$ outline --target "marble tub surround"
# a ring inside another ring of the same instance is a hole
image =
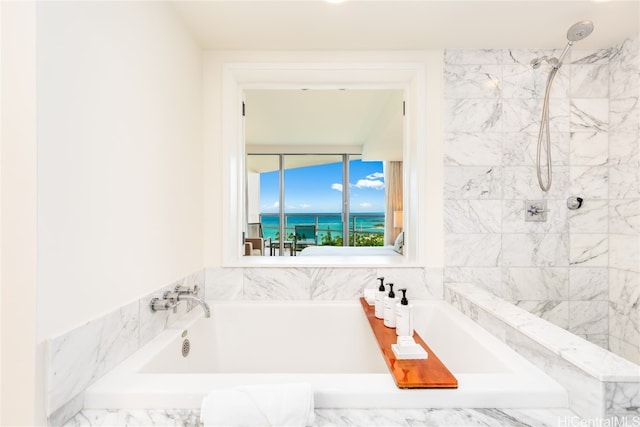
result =
[[[408,296],[414,299],[443,299],[442,269],[408,268],[353,269],[349,268],[293,268],[285,269],[263,268],[222,268],[202,270],[163,287],[135,301],[57,337],[52,338],[49,342],[49,367],[47,398],[49,421],[51,425],[61,425],[82,408],[82,393],[88,386],[156,336],[194,306],[192,303],[179,305],[177,314],[170,311],[150,312],[149,305],[151,300],[180,285],[190,287],[197,285],[201,288],[201,296],[214,300],[352,300],[361,296],[363,288],[374,288],[380,275],[397,284],[409,288]]]
[[[161,297],[165,291],[172,290],[179,285],[192,287],[198,285],[204,293],[204,269],[174,282],[135,301],[125,305],[105,315],[92,320],[83,325],[51,339],[47,342],[48,352],[47,411],[50,425],[61,425],[81,409],[83,391],[90,385],[153,338],[192,307],[185,304],[179,305],[177,314],[170,311],[152,313],[149,307],[150,300],[154,297]]]
[[[530,66],[531,59],[544,55],[559,56],[559,50],[520,49],[446,50],[444,61],[444,216],[445,220],[444,283],[473,283],[551,322],[636,363],[640,363],[640,318],[637,307],[640,302],[640,139],[640,37],[635,35],[605,50],[582,50],[576,45],[555,78],[550,97],[550,120],[553,166],[553,185],[547,194],[538,188],[535,167],[536,147],[543,98],[549,69],[546,64],[535,70]],[[524,222],[524,200],[546,200],[549,210],[547,222]],[[581,196],[585,202],[579,210],[568,211],[565,200],[570,196]]]
[[[566,388],[569,393],[570,408],[579,415],[586,418],[640,416],[640,366],[633,363],[550,323],[476,286],[469,284],[447,284],[445,288],[445,299],[482,326],[520,353],[530,361],[542,369]]]
[[[503,427],[508,426],[529,427],[552,427],[576,425],[581,421],[574,413],[566,409],[407,409],[403,410],[387,409],[316,409],[314,427],[353,427],[357,426],[366,427],[378,426],[391,427],[445,426],[452,427]],[[149,410],[84,410],[64,426],[71,427],[160,426],[199,427],[199,410],[167,410],[163,411]]]
[[[614,53],[610,61],[610,86],[609,173],[609,303],[608,317],[609,325],[609,349],[640,364],[640,279],[640,268],[637,251],[640,244],[640,97],[640,36],[624,41]]]
[[[140,313],[139,302],[136,301],[100,318],[92,321],[61,336],[52,339],[49,344],[48,406],[50,413],[56,410],[80,393],[89,385],[99,378],[139,348],[139,333]]]
[[[443,270],[438,268],[266,268],[220,268],[206,270],[206,295],[209,300],[353,300],[362,296],[365,288],[377,288],[378,284],[377,277],[385,277],[385,282],[394,283],[396,289],[407,288],[407,298],[412,299],[443,299]]]
[[[84,404],[85,392],[83,391],[74,398],[67,402],[58,409],[48,416],[47,423],[48,426],[60,426],[65,425],[68,421],[72,419],[84,409]]]

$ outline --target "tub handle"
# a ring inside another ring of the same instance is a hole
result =
[[[171,299],[161,299],[157,297],[151,299],[150,303],[150,307],[152,312],[161,311],[165,311],[173,309],[175,313],[177,307],[177,303]]]

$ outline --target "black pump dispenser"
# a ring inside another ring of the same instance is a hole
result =
[[[406,297],[406,293],[407,289],[406,288],[404,289],[399,289],[403,294],[400,303],[402,305],[408,305],[408,301]]]
[[[387,284],[390,288],[390,290],[388,296],[390,298],[395,298],[395,294],[393,290],[394,283],[389,283]]]
[[[378,289],[380,291],[385,291],[384,282],[384,277],[380,277],[376,279],[381,281]]]

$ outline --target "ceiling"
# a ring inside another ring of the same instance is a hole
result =
[[[597,1],[591,0],[532,0],[528,1],[514,0],[491,1],[473,0],[347,0],[343,3],[335,4],[320,0],[288,0],[282,1],[260,0],[206,0],[202,1],[178,1],[170,3],[202,48],[209,50],[402,50],[456,48],[560,48],[565,45],[567,29],[577,21],[588,19],[594,21],[595,29],[592,35],[578,44],[581,49],[589,49],[610,47],[639,31],[640,12],[638,0]]]
[[[245,118],[245,140],[248,153],[291,153],[301,152],[319,154],[329,153],[362,154],[363,160],[402,160],[403,136],[403,90],[354,90],[317,89],[313,90],[245,90],[246,113]],[[248,160],[249,171],[260,172],[277,169],[277,158],[261,156]],[[288,167],[297,167],[326,162],[326,157],[297,156],[288,158]]]
[[[209,0],[187,1],[178,0],[169,3],[203,50],[287,50],[291,51],[332,50],[413,50],[460,48],[552,48],[557,49],[565,47],[567,29],[576,22],[587,19],[593,21],[595,28],[590,36],[574,45],[574,49],[599,49],[611,47],[640,31],[640,0],[597,1],[593,0],[532,0],[528,1],[514,0],[488,1],[476,0],[346,0],[338,5],[321,0]],[[249,96],[247,108],[246,142],[253,145],[361,146],[367,159],[397,158],[402,145],[389,142],[402,138],[402,117],[398,118],[397,110],[389,112],[384,107],[388,94],[362,91],[263,91]],[[372,141],[373,130],[366,126],[376,123],[379,136],[376,145]],[[255,169],[274,168],[255,164]],[[301,162],[311,161],[300,157]]]

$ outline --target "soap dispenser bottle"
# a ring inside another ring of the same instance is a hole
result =
[[[384,277],[380,277],[376,279],[380,281],[378,289],[375,295],[375,317],[383,320],[384,314],[384,302],[385,294]]]
[[[399,289],[403,294],[400,302],[396,304],[396,332],[398,336],[413,336],[412,313],[413,305],[409,303],[406,297],[406,293],[407,289]]]
[[[396,301],[395,294],[393,290],[393,283],[388,283],[390,290],[384,301],[384,325],[393,329],[396,325],[395,312]]]

